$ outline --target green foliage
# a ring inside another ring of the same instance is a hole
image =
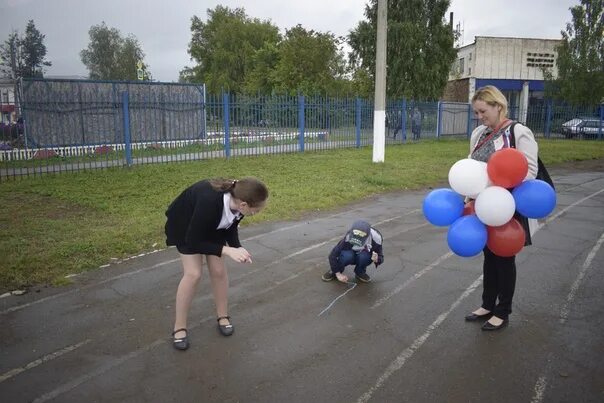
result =
[[[557,49],[558,54],[556,62],[558,70],[558,76],[557,80],[552,80],[551,72],[545,76],[550,79],[546,87],[547,94],[552,97],[561,99],[576,105],[594,105],[604,102],[604,0],[581,0],[581,4],[570,8],[573,23],[567,23],[566,30],[561,32],[562,36],[562,42]]]
[[[299,92],[307,94],[326,93],[334,94],[350,92],[350,82],[346,78],[346,64],[341,48],[344,38],[336,38],[332,33],[323,33],[305,29],[299,25],[287,30],[283,38],[279,33],[279,29],[270,22],[248,17],[243,8],[231,9],[222,5],[208,11],[207,23],[194,16],[191,25],[192,38],[189,47],[189,53],[197,65],[184,68],[180,74],[180,82],[206,83],[209,93],[218,93],[224,90],[234,93],[259,94],[287,93],[294,94]]]
[[[415,99],[436,99],[441,96],[448,79],[451,66],[456,57],[454,45],[455,35],[451,27],[444,19],[450,2],[446,0],[390,0],[388,4],[387,61],[387,97],[405,97]],[[365,9],[366,20],[360,22],[350,33],[348,39],[352,50],[350,61],[356,70],[362,70],[363,74],[354,75],[357,88],[365,88],[368,82],[373,82],[375,67],[377,16],[377,0],[370,0]]]
[[[52,63],[46,60],[47,49],[44,43],[45,36],[36,28],[33,20],[29,20],[27,24],[24,36],[20,35],[18,31],[13,31],[3,45],[0,45],[0,64],[8,74],[11,79],[38,77],[43,77],[44,67],[50,67]]]
[[[218,5],[214,10],[208,9],[208,20],[204,22],[195,15],[192,19],[191,27],[192,37],[188,50],[192,60],[196,61],[197,65],[191,68],[186,68],[181,71],[180,81],[206,83],[209,91],[215,93],[225,90],[236,93],[242,92],[246,84],[246,75],[254,70],[255,78],[251,78],[247,85],[254,89],[266,87],[266,83],[257,79],[263,71],[262,63],[269,67],[274,66],[273,48],[280,41],[279,29],[270,22],[248,17],[242,8],[232,9]]]
[[[284,40],[279,44],[279,58],[273,74],[276,90],[283,93],[288,92],[293,95],[297,92],[305,94],[324,94],[336,92],[336,80],[343,77],[345,72],[345,63],[343,55],[338,49],[339,41],[332,33],[323,33],[305,29],[300,24],[295,27],[287,30]]]
[[[103,21],[101,24],[92,26],[89,31],[90,41],[87,48],[81,51],[80,55],[82,62],[88,70],[90,79],[109,80],[137,80],[137,63],[144,60],[145,55],[136,37],[131,34],[124,38],[116,28],[110,28]],[[148,70],[148,66],[143,61],[143,69],[147,80],[152,79]]]

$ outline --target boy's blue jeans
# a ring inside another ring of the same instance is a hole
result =
[[[354,273],[358,275],[366,273],[366,269],[372,262],[371,257],[372,253],[365,250],[358,252],[351,250],[343,250],[340,254],[338,262],[339,262],[339,272],[342,272],[346,266],[351,265],[355,265]]]

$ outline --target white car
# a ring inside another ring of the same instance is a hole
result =
[[[571,138],[581,136],[588,139],[597,139],[602,125],[602,133],[604,136],[604,122],[599,119],[595,118],[575,118],[562,124],[562,132],[567,138]]]

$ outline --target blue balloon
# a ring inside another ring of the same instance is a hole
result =
[[[474,215],[468,215],[460,218],[453,223],[449,229],[447,235],[447,241],[450,249],[459,256],[464,257],[471,257],[480,253],[485,247],[487,240],[487,227]]]
[[[556,194],[554,189],[545,181],[535,179],[525,181],[515,188],[512,192],[516,205],[516,210],[525,217],[538,219],[545,217],[553,211],[556,205]]]
[[[461,196],[452,190],[447,188],[442,188],[431,191],[424,199],[423,204],[423,213],[427,220],[432,224],[438,226],[447,226],[451,224],[461,216],[463,212],[464,205],[462,196]]]

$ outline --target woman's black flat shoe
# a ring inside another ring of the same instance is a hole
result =
[[[233,334],[234,332],[234,328],[232,324],[230,323],[227,325],[220,325],[218,322],[218,328],[220,332],[223,336],[229,336]],[[226,319],[230,321],[230,316],[222,316],[217,318],[217,321],[220,322],[221,319]]]
[[[508,322],[508,319],[504,319],[502,323],[499,325],[498,326],[494,325],[487,321],[482,326],[482,330],[487,331],[492,331],[501,329],[506,326],[507,326]]]
[[[187,329],[186,328],[182,328],[176,330],[172,332],[172,336],[173,336],[177,333],[183,331],[185,332],[185,336],[180,338],[174,338],[173,341],[173,345],[175,349],[180,350],[186,350],[189,348],[188,333]]]
[[[491,312],[481,315],[479,315],[472,313],[466,316],[465,317],[465,321],[473,322],[485,319],[490,319],[491,316],[493,316],[493,313]]]

